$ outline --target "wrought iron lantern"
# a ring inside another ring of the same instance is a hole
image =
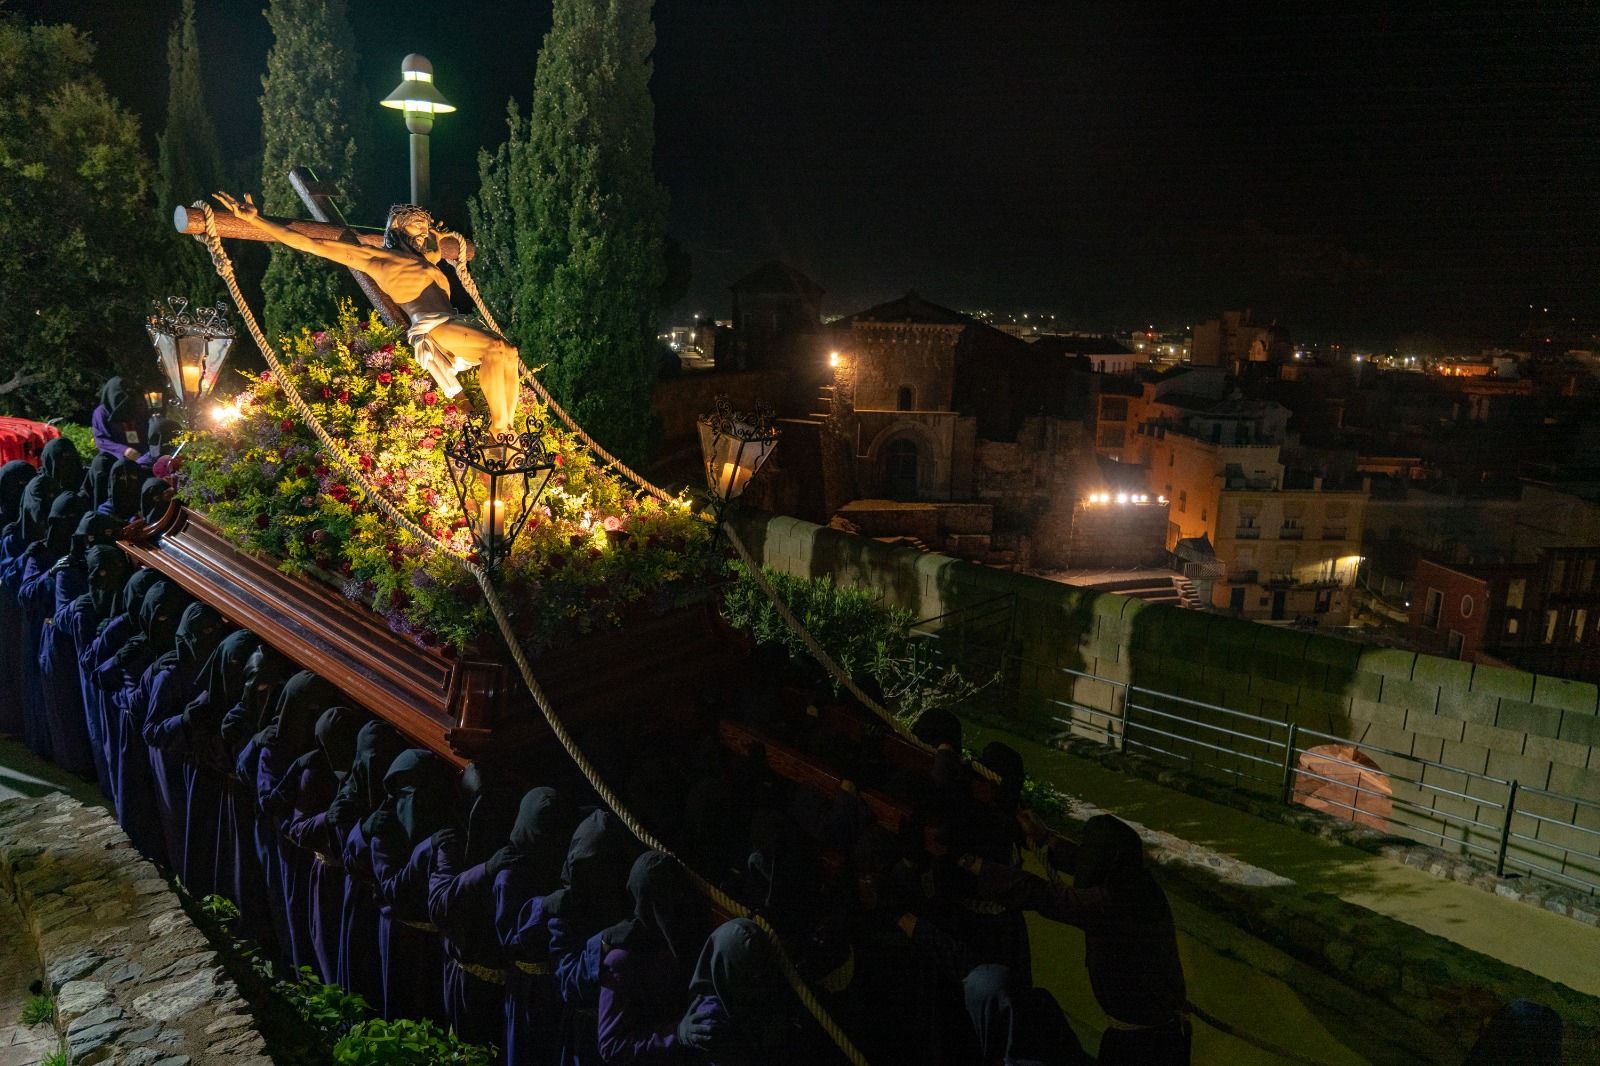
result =
[[[547,452],[536,426],[520,433],[491,431],[486,416],[470,417],[459,435],[443,447],[449,475],[480,555],[492,571],[508,556],[511,547],[530,515],[555,469],[554,458]]]
[[[227,359],[236,335],[235,329],[228,319],[226,304],[220,302],[213,307],[202,307],[190,314],[187,298],[169,297],[164,308],[159,302],[153,303],[147,321],[147,330],[156,349],[158,362],[174,394],[186,411],[192,412],[211,392]]]
[[[144,396],[149,410],[153,413],[157,413],[164,407],[165,401],[165,393],[163,389],[153,389],[145,392]]]
[[[752,478],[770,456],[781,435],[773,423],[774,413],[769,405],[761,404],[751,413],[734,412],[725,395],[718,395],[715,412],[699,417],[698,426],[709,491],[716,505],[719,524],[727,507],[741,496]]]

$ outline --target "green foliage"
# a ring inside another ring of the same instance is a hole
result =
[[[926,710],[934,707],[953,708],[966,701],[997,680],[996,675],[977,683],[968,679],[958,667],[941,662],[923,640],[913,639],[897,651],[892,644],[880,644],[870,670],[899,717],[907,723],[913,722]]]
[[[91,427],[75,422],[62,421],[54,424],[61,435],[71,441],[79,454],[86,463],[92,460],[98,450]]]
[[[352,212],[359,199],[358,146],[366,137],[366,96],[358,77],[357,51],[344,0],[271,0],[265,14],[275,36],[263,82],[263,114],[262,209],[271,216],[302,217],[303,207],[286,176],[296,166],[312,168],[321,182],[336,185],[346,210]],[[265,331],[274,338],[294,330],[301,323],[333,320],[341,297],[356,293],[349,271],[311,256],[274,245],[263,283]]]
[[[443,642],[457,646],[488,630],[491,622],[478,585],[462,568],[397,528],[341,472],[291,406],[285,388],[296,390],[390,504],[464,555],[475,550],[446,469],[441,444],[463,426],[467,412],[439,394],[398,333],[373,315],[361,321],[347,304],[336,328],[294,338],[288,382],[263,374],[234,400],[237,419],[190,435],[179,492],[242,547],[274,556],[285,572],[320,575],[384,616],[393,630],[427,645]],[[542,442],[559,464],[499,576],[513,627],[530,655],[638,613],[663,613],[694,593],[716,562],[710,528],[682,506],[636,497],[570,436],[546,424]],[[530,390],[521,402],[534,424],[544,417]],[[469,378],[467,397],[481,408],[481,397]]]
[[[762,575],[800,623],[845,672],[853,677],[872,672],[874,665],[887,656],[909,655],[911,613],[903,609],[888,607],[882,601],[882,592],[861,586],[836,586],[829,577],[808,579],[763,566]],[[750,632],[759,643],[779,642],[793,654],[808,654],[803,640],[789,628],[742,563],[729,564],[737,579],[725,591],[722,614],[731,625]]]
[[[1025,776],[1020,800],[1024,806],[1058,823],[1065,819],[1068,812],[1066,803],[1061,794],[1049,785],[1040,782],[1030,776]]]
[[[359,1024],[371,1014],[371,1007],[361,996],[346,992],[341,986],[323,983],[309,966],[301,966],[298,979],[294,982],[282,981],[277,986],[278,992],[287,1000],[309,1025],[329,1041],[336,1041],[348,1029]]]
[[[53,999],[47,995],[32,995],[26,1002],[21,1013],[21,1021],[23,1025],[34,1026],[48,1024],[54,1021],[55,1015],[55,1005]]]
[[[199,902],[204,912],[214,921],[225,928],[231,922],[240,916],[239,908],[233,901],[224,896],[216,894],[205,895]]]
[[[173,208],[208,196],[224,187],[223,164],[215,128],[205,104],[195,14],[195,0],[184,0],[182,10],[168,37],[169,88],[165,130],[158,138],[158,168],[156,180],[156,218],[167,240],[171,294],[187,296],[192,306],[215,303],[225,292],[201,244],[174,232],[170,223]]]
[[[546,381],[556,398],[594,438],[625,460],[636,463],[643,457],[654,425],[649,402],[655,378],[654,311],[663,275],[661,234],[666,198],[653,176],[653,106],[649,91],[654,34],[650,0],[555,0],[552,27],[539,53],[531,111],[525,119],[513,103],[509,110],[510,139],[493,154],[480,154],[481,191],[470,206],[475,241],[482,252],[473,269],[488,299],[526,360],[547,363]]]
[[[333,1046],[332,1061],[341,1066],[445,1066],[452,1063],[461,1066],[490,1066],[497,1060],[494,1048],[464,1043],[452,1032],[446,1032],[428,1020],[419,1021],[374,1019],[356,1024]]]
[[[71,1058],[64,1037],[60,1045],[55,1051],[49,1053],[40,1060],[39,1066],[71,1066]]]
[[[67,412],[88,408],[103,379],[115,372],[141,382],[153,377],[148,345],[141,323],[162,243],[154,222],[150,193],[152,168],[140,145],[138,120],[109,95],[91,69],[93,46],[72,26],[29,25],[21,16],[0,14],[0,338],[0,413]]]

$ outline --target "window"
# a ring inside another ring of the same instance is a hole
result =
[[[1508,618],[1506,625],[1506,631],[1507,635],[1516,635],[1519,630],[1519,620],[1516,618]]]
[[[1169,451],[1168,458],[1168,466],[1171,467],[1175,465],[1175,451]]]
[[[1103,421],[1126,421],[1128,414],[1128,399],[1124,397],[1102,397],[1100,416]]]
[[[1543,643],[1549,644],[1554,641],[1557,626],[1558,614],[1557,610],[1546,610],[1545,629],[1543,639]]]
[[[1447,653],[1449,658],[1456,659],[1461,659],[1464,644],[1464,638],[1462,634],[1451,629],[1448,636]]]
[[[1430,588],[1426,593],[1425,605],[1422,617],[1422,624],[1429,629],[1437,628],[1442,606],[1442,594],[1439,590]]]
[[[1208,521],[1208,512],[1206,508],[1202,508],[1201,515],[1201,520],[1204,524],[1204,522]]]
[[[1178,509],[1180,513],[1186,513],[1187,499],[1187,495],[1186,490],[1180,490],[1178,497],[1179,504]]]
[[[915,411],[915,390],[910,386],[901,385],[897,391],[897,411]]]
[[[1587,619],[1587,610],[1582,607],[1573,612],[1571,621],[1572,629],[1572,642],[1581,643],[1585,634]]]
[[[1583,561],[1579,586],[1580,590],[1592,590],[1595,584],[1596,570],[1596,559],[1590,558]]]
[[[1566,560],[1558,558],[1552,561],[1550,572],[1550,587],[1552,591],[1559,591],[1564,587],[1566,574]]]
[[[1472,617],[1475,606],[1474,599],[1470,596],[1464,596],[1461,601],[1460,610],[1460,616],[1464,619]]]
[[[1506,604],[1507,608],[1522,608],[1524,604],[1524,599],[1526,587],[1526,579],[1512,579],[1507,586]]]

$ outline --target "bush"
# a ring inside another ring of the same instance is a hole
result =
[[[372,1019],[353,1026],[334,1046],[331,1061],[342,1066],[443,1066],[457,1064],[461,1066],[491,1066],[496,1060],[495,1048],[464,1043],[454,1033],[442,1030],[430,1021]]]
[[[55,1007],[52,997],[45,995],[32,995],[26,1002],[21,1013],[21,1023],[27,1026],[36,1026],[52,1023],[55,1017]]]
[[[86,464],[91,461],[97,453],[98,449],[93,437],[93,432],[90,427],[74,422],[62,421],[53,423],[62,436],[70,440]]]
[[[369,1004],[359,995],[346,992],[341,986],[322,982],[308,966],[302,966],[296,982],[283,981],[277,987],[279,992],[309,1024],[330,1042],[338,1040],[344,1032],[358,1026],[372,1013]]]

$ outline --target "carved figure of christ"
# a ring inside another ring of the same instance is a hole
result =
[[[491,429],[496,434],[511,432],[520,395],[518,350],[455,312],[449,298],[449,280],[442,269],[437,227],[424,209],[406,206],[391,210],[383,247],[310,237],[261,214],[248,193],[240,200],[226,193],[217,193],[214,198],[240,221],[268,239],[364,273],[405,312],[411,326],[406,335],[420,362],[449,397],[462,391],[456,375],[477,366]]]

